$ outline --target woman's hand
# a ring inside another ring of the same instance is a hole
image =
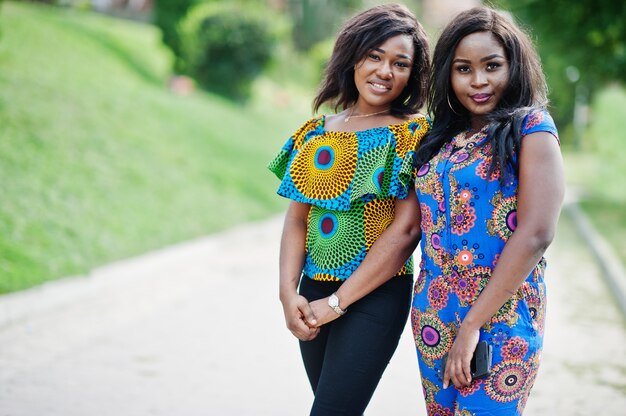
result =
[[[307,299],[299,294],[295,293],[282,301],[284,315],[287,327],[295,337],[302,341],[309,341],[315,338],[319,334],[319,329],[316,325],[318,321]]]
[[[326,298],[319,299],[310,303],[311,308],[317,320],[316,326],[319,327],[336,319],[340,317],[328,304],[328,297],[324,297]]]
[[[472,380],[470,364],[473,355],[479,340],[479,330],[465,330],[461,327],[449,352],[443,379],[443,388],[446,389],[451,381],[457,389],[469,386]]]

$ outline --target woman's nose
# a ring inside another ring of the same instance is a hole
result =
[[[472,85],[474,85],[478,86],[486,84],[487,80],[487,78],[483,72],[481,71],[474,71],[472,75]]]
[[[385,79],[389,79],[393,76],[393,72],[391,66],[389,62],[382,61],[378,67],[377,70],[377,75],[382,78]]]

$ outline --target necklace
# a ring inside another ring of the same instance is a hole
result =
[[[389,112],[389,109],[384,110],[377,112],[367,114],[357,115],[353,115],[354,109],[354,107],[352,107],[350,113],[343,121],[347,123],[350,119],[355,118],[357,118],[368,117],[385,113]]]

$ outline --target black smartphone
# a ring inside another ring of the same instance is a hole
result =
[[[492,355],[492,346],[483,340],[478,343],[470,364],[470,369],[473,381],[474,380],[488,377],[491,373]],[[446,354],[441,361],[440,375],[443,380],[444,373],[448,355]]]

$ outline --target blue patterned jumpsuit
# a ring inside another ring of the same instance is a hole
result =
[[[458,390],[452,385],[443,390],[440,374],[441,358],[450,350],[456,333],[469,309],[488,282],[506,242],[516,228],[518,177],[510,173],[502,186],[499,171],[489,172],[492,156],[492,151],[484,129],[470,137],[461,133],[448,142],[430,161],[419,169],[416,181],[416,190],[420,202],[422,226],[422,255],[421,270],[415,284],[412,314],[412,323],[428,415],[521,415],[539,367],[543,339],[546,293],[543,277],[546,262],[543,257],[519,289],[480,331],[480,338],[493,346],[493,366],[489,378],[473,381],[469,387]],[[536,111],[528,115],[522,126],[522,136],[540,131],[549,132],[558,139],[556,127],[546,111]]]

